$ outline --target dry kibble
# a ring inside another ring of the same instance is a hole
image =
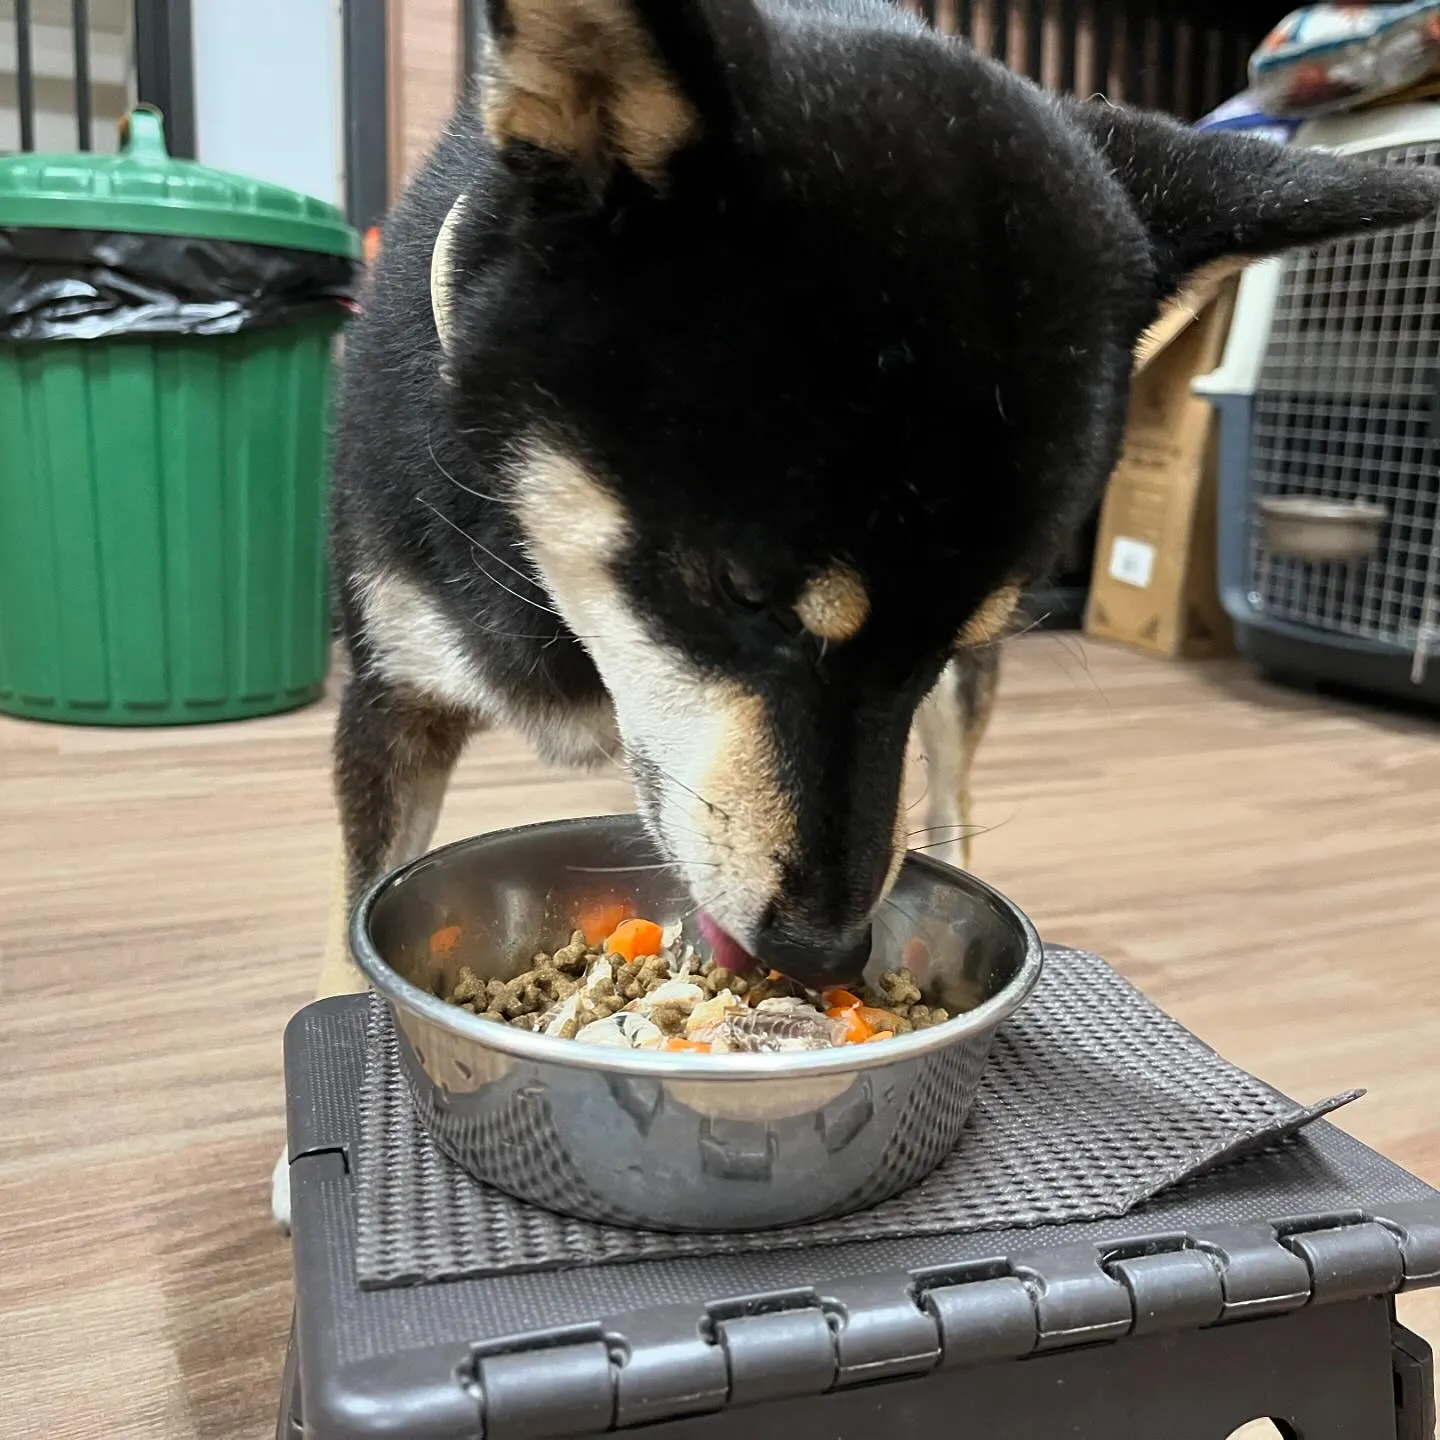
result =
[[[574,1015],[563,1023],[557,1033],[567,1040],[593,1021],[608,1019],[680,974],[686,974],[709,997],[727,990],[752,1006],[768,998],[786,998],[818,1006],[820,999],[789,980],[759,972],[747,976],[716,965],[713,959],[691,960],[683,970],[666,954],[625,961],[585,942],[583,933],[574,930],[567,943],[551,953],[537,952],[530,969],[509,979],[481,979],[470,966],[462,967],[447,1000],[485,1020],[534,1032],[557,1006],[579,996]],[[884,971],[876,983],[857,990],[863,1005],[892,1013],[896,1035],[929,1028],[951,1018],[946,1008],[927,1006],[909,970]],[[655,1005],[646,1016],[668,1037],[684,1037],[690,1006],[677,1002]],[[602,961],[602,971],[591,974]]]
[[[485,984],[477,977],[469,966],[462,966],[450,997],[450,1003],[463,1004],[484,996],[486,992]]]
[[[900,1007],[919,1003],[922,998],[921,993],[910,973],[905,970],[883,972],[879,978],[877,988],[889,1008],[896,1009]]]
[[[688,1007],[677,1004],[655,1005],[648,1013],[648,1017],[665,1035],[678,1036],[683,1034],[689,1013]]]

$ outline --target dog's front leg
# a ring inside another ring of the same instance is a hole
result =
[[[347,932],[349,912],[360,895],[386,872],[423,854],[432,840],[449,780],[467,740],[481,725],[475,717],[438,705],[362,672],[349,680],[342,699],[334,743],[334,784],[341,825],[342,848],[333,877],[331,915],[317,998],[364,990],[364,982],[350,959]]]
[[[972,821],[971,775],[975,756],[990,721],[998,685],[1000,658],[998,644],[993,642],[959,651],[945,670],[937,687],[922,705],[917,716],[917,731],[928,768],[927,783],[926,828],[920,842],[928,852],[969,868],[971,859]]]
[[[330,909],[317,998],[364,991],[365,981],[351,960],[347,935],[349,914],[356,899],[386,872],[424,853],[433,837],[448,781],[467,739],[481,726],[475,717],[429,702],[361,672],[348,681],[341,704],[334,745],[334,780],[341,824],[341,839],[332,876]],[[272,1210],[277,1221],[288,1229],[290,1211],[288,1154],[282,1154],[272,1177]]]

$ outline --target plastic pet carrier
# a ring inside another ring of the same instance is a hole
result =
[[[1440,419],[1440,220],[1439,216],[1398,231],[1343,241],[1255,266],[1243,278],[1223,363],[1194,384],[1221,412],[1219,560],[1222,600],[1235,623],[1238,647],[1268,672],[1291,680],[1334,683],[1440,705],[1440,468],[1435,447]],[[1361,154],[1392,164],[1440,164],[1440,105],[1416,104],[1314,122],[1300,131],[1296,143]]]

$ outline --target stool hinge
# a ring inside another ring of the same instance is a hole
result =
[[[1296,1310],[1309,1303],[1311,1296],[1311,1272],[1305,1260],[1278,1240],[1274,1228],[1267,1224],[1209,1227],[1194,1235],[1195,1248],[1212,1259],[1219,1271],[1223,1300],[1221,1321],[1243,1320]]]
[[[815,1396],[833,1388],[838,1374],[838,1356],[829,1319],[813,1294],[809,1303],[779,1304],[757,1303],[754,1308],[740,1311],[728,1306],[711,1312],[714,1336],[726,1359],[731,1403],[747,1404],[793,1397]]]
[[[1322,1221],[1302,1227],[1280,1226],[1280,1244],[1303,1260],[1310,1273],[1311,1303],[1325,1303],[1389,1295],[1402,1288],[1406,1274],[1399,1240],[1387,1227],[1375,1221],[1361,1220],[1328,1225]]]
[[[1155,1237],[1130,1244],[1106,1245],[1101,1260],[1102,1269],[1129,1290],[1134,1315],[1132,1334],[1136,1336],[1201,1328],[1219,1321],[1224,1311],[1225,1299],[1221,1269],[1216,1257],[1199,1248],[1191,1238],[1183,1235]]]
[[[926,1373],[938,1367],[943,1349],[937,1317],[918,1302],[916,1281],[907,1272],[891,1271],[828,1285],[821,1300],[834,1337],[838,1364],[836,1384],[842,1386]]]
[[[923,1303],[938,1323],[945,1367],[1020,1357],[1038,1352],[1119,1339],[1129,1333],[1135,1320],[1131,1297],[1124,1283],[1107,1272],[1093,1246],[1076,1244],[1019,1252],[1012,1257],[922,1273],[919,1278]]]
[[[1433,1284],[1440,1280],[1440,1205],[1433,1199],[1386,1205],[1376,1219],[1394,1235],[1401,1251],[1405,1286]]]
[[[553,1437],[601,1432],[614,1427],[616,1404],[616,1369],[609,1342],[600,1327],[589,1326],[531,1334],[485,1345],[472,1352],[473,1374],[466,1379],[480,1407],[481,1431],[486,1440],[549,1440]]]
[[[727,1357],[708,1314],[694,1307],[677,1305],[642,1311],[606,1328],[611,1358],[615,1366],[616,1426],[623,1427],[706,1413],[724,1408],[731,1389]]]
[[[938,1318],[918,1297],[917,1283],[907,1272],[893,1271],[828,1285],[823,1293],[807,1290],[751,1297],[709,1308],[711,1329],[728,1362],[731,1403],[748,1403],[794,1396],[813,1396],[837,1388],[926,1373],[939,1365],[942,1351]]]

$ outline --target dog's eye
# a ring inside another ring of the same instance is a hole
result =
[[[755,577],[734,562],[722,561],[716,567],[716,589],[725,601],[736,608],[756,613],[766,608],[770,598],[766,590]]]

